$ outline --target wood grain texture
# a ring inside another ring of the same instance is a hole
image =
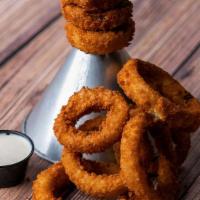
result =
[[[27,115],[38,100],[42,92],[57,71],[59,66],[61,66],[68,52],[67,43],[62,26],[63,28],[63,21],[59,20],[37,37],[25,48],[21,51],[9,62],[0,71],[0,77],[2,77],[1,84],[0,95],[2,98],[0,105],[1,114],[0,119],[0,125],[1,129],[21,129],[21,125],[26,115]],[[35,155],[32,159],[27,176],[30,182],[25,182],[19,186],[9,189],[0,189],[0,196],[4,199],[14,200],[15,199],[23,200],[31,198],[31,186],[32,182],[35,178],[35,175],[45,167],[47,167],[49,163],[40,159]],[[9,79],[2,79],[6,77]]]
[[[8,125],[9,120],[9,128],[19,128],[20,123],[16,123],[16,118],[13,114],[13,108],[15,108],[15,113],[19,113],[16,115],[23,117],[17,122],[21,122],[24,117],[25,112],[27,107],[28,113],[32,107],[38,99],[41,94],[43,90],[47,85],[63,62],[65,57],[67,54],[67,42],[65,38],[64,33],[62,29],[63,25],[62,20],[59,20],[41,35],[34,40],[28,47],[24,49],[12,60],[0,72],[2,78],[1,81],[2,86],[0,96],[3,98],[1,102],[0,107],[3,111],[0,115],[0,124],[3,129]],[[9,77],[9,81],[4,79],[7,75]],[[13,73],[7,73],[6,67],[11,72]],[[3,105],[7,104],[6,109]],[[27,105],[26,109],[23,105]],[[20,115],[22,111],[24,114]],[[8,90],[5,88],[11,88]],[[11,101],[14,99],[16,101]],[[60,31],[56,30],[60,29]],[[30,95],[29,97],[26,95]]]
[[[200,176],[200,128],[192,137],[192,147],[189,154],[187,159],[183,166],[183,172],[180,179],[181,179],[182,185],[182,195],[183,199],[193,199],[193,197],[198,193],[199,195],[200,191],[200,190],[197,183],[199,182]],[[176,79],[178,79],[184,86],[187,90],[188,90],[196,97],[200,100],[200,86],[199,82],[200,76],[200,45],[195,52],[191,57],[175,75]],[[193,191],[195,190],[196,192]]]
[[[88,196],[78,190],[76,190],[72,192],[66,199],[67,200],[101,200],[96,198],[90,197]]]
[[[168,2],[158,1],[159,3],[150,4],[146,3],[149,7],[146,10],[150,10],[152,6],[156,8],[156,4],[161,5],[153,12],[162,12],[161,17],[158,13],[157,19],[155,16],[155,20],[152,24],[144,25],[148,28],[139,29],[137,24],[141,24],[141,20],[148,20],[149,16],[148,13],[144,16],[139,18],[135,17],[136,19],[136,39],[129,48],[132,56],[135,57],[141,57],[154,63],[160,65],[165,69],[171,73],[173,73],[176,67],[180,65],[184,57],[187,57],[196,45],[200,40],[200,32],[199,25],[200,17],[197,13],[200,8],[200,1],[193,0],[185,1],[172,1]],[[165,6],[167,7],[167,12],[163,11]],[[168,4],[170,4],[172,8],[168,8]]]
[[[59,0],[24,0],[1,0],[0,3],[0,59],[0,63],[7,57],[17,50],[21,46],[29,40],[42,29],[51,21],[56,17],[60,15],[59,4]]]
[[[191,58],[190,53],[198,44],[200,35],[198,22],[199,18],[198,11],[199,5],[199,1],[193,0],[185,0],[179,1],[173,0],[169,1],[163,0],[157,1],[151,0],[147,1],[135,0],[134,12],[136,23],[136,34],[135,39],[128,49],[129,53],[134,57],[138,57],[142,59],[148,60],[162,66],[163,68],[171,73],[175,73],[175,77],[182,82],[185,87],[198,97],[200,72],[199,59],[200,53],[197,49]],[[0,128],[15,129],[20,130],[21,124],[25,117],[40,98],[42,93],[64,61],[70,48],[69,44],[66,40],[63,28],[64,22],[61,18],[52,22],[46,29],[39,33],[14,56],[0,68]],[[37,173],[49,165],[49,163],[40,159],[35,154],[31,161],[27,176],[27,180],[19,186],[9,189],[0,189],[0,200],[20,200],[31,199],[31,183]],[[195,185],[199,185],[198,170],[200,137],[198,133],[193,137],[193,147],[189,157],[184,166],[185,170],[182,176],[184,190],[189,192],[183,197],[188,200],[192,200],[188,194],[192,194],[195,189],[195,198],[198,198],[199,193],[198,189]],[[37,8],[36,4],[39,0],[32,1],[30,0],[3,0],[4,6],[0,6],[0,13],[5,13],[11,6],[10,14],[16,15],[27,2],[32,5],[36,16],[45,7],[52,6],[53,12],[57,14],[57,1],[41,0],[41,8]],[[5,40],[3,52],[13,52],[5,50],[9,45],[6,46],[6,40],[12,47],[15,52],[20,45],[13,46],[16,42],[21,45],[23,42],[18,43],[18,38],[8,34],[7,37],[3,30],[4,37],[0,34],[0,41]],[[49,15],[51,15],[51,20],[56,15],[48,12],[43,14],[45,20],[40,23],[40,28],[50,21]],[[28,24],[30,32],[34,29],[34,34],[42,28],[33,29],[38,22],[39,18],[34,19],[33,12],[31,15],[34,21],[33,25]],[[76,192],[68,199],[85,199],[80,192]],[[22,24],[26,24],[25,21],[31,18],[26,12],[25,16],[26,20],[20,19],[24,22],[16,22]],[[27,37],[26,41],[33,37],[25,34]],[[20,33],[23,35],[25,30],[29,29],[25,29]],[[13,8],[13,2],[17,5]],[[50,2],[48,6],[44,2]],[[184,60],[188,61],[182,65]],[[9,53],[4,54],[9,56]]]

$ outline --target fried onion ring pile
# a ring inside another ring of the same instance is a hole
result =
[[[190,147],[190,134],[200,126],[200,104],[198,100],[189,93],[175,80],[166,72],[160,68],[152,64],[137,59],[128,61],[120,71],[117,76],[118,82],[124,92],[132,101],[129,105],[123,96],[118,92],[109,90],[102,87],[91,88],[84,88],[72,95],[65,106],[63,106],[54,123],[54,132],[59,142],[64,146],[61,161],[38,175],[36,180],[33,185],[33,194],[34,200],[61,200],[62,195],[72,182],[80,190],[89,195],[99,198],[103,198],[123,200],[176,200],[179,190],[179,183],[178,178],[180,171],[180,167],[186,158]],[[113,149],[116,162],[108,162],[87,160],[83,154],[89,154],[106,152],[108,149]],[[100,112],[100,116],[89,120],[80,125],[83,116],[94,113]]]
[[[121,87],[125,93],[130,99],[147,112],[155,116],[156,119],[162,121],[164,125],[158,125],[163,128],[161,128],[156,132],[163,132],[162,136],[158,133],[157,136],[161,138],[165,138],[165,140],[160,140],[161,146],[165,145],[165,155],[178,165],[182,164],[186,157],[190,147],[190,133],[195,131],[199,127],[200,123],[200,105],[199,101],[195,98],[182,86],[166,72],[153,64],[138,59],[134,59],[128,61],[118,74],[117,76],[118,82]]]
[[[112,197],[122,193],[127,190],[126,189],[121,178],[119,165],[112,163],[108,163],[91,161],[83,159],[80,154],[76,153],[72,153],[65,148],[63,151],[62,159],[61,159],[67,174],[72,182],[76,184],[79,189],[87,194],[98,197]],[[79,130],[86,131],[95,131],[100,130],[102,124],[105,120],[105,116],[100,116],[93,119],[87,120],[84,124],[79,127]],[[84,177],[84,181],[80,185],[79,178],[80,176]],[[108,183],[106,188],[102,186]],[[74,168],[76,168],[76,173],[74,173]]]
[[[118,1],[108,0],[104,1],[94,0],[62,0],[61,3],[62,12],[67,21],[66,26],[66,35],[68,39],[72,46],[81,50],[87,53],[103,55],[106,54],[111,53],[129,45],[129,44],[133,37],[135,30],[135,24],[131,18],[132,16],[133,7],[132,3],[128,0],[123,1],[119,0]]]

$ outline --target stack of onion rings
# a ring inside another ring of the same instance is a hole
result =
[[[132,19],[132,15],[133,7],[132,3],[128,0],[123,1],[119,0],[115,1],[111,0],[102,1],[96,0],[61,0],[62,12],[68,23],[66,25],[66,35],[71,45],[87,53],[103,55],[106,54],[111,53],[129,45],[129,43],[132,39],[135,31],[135,24]]]
[[[81,29],[77,27],[71,23],[67,23],[66,26],[66,32],[69,42],[70,40],[71,45],[79,49],[88,53],[99,54],[101,55],[113,52],[118,49],[120,49],[126,46],[128,46],[129,43],[132,39],[135,28],[134,22],[130,21],[121,28],[117,29],[114,31],[109,31],[105,32],[101,31],[93,32],[95,31],[86,31]]]
[[[102,197],[106,197],[117,196],[127,190],[120,175],[120,171],[116,172],[116,167],[111,164],[103,165],[107,167],[102,167],[103,163],[97,163],[90,161],[90,165],[94,167],[88,167],[88,161],[84,160],[82,164],[81,153],[91,153],[103,151],[108,147],[120,139],[122,131],[122,128],[127,121],[129,108],[128,105],[119,93],[98,87],[93,89],[84,88],[70,98],[67,105],[63,107],[61,112],[55,121],[54,130],[58,139],[65,147],[62,158],[62,162],[66,172],[68,175],[70,180],[82,191],[93,196]],[[78,128],[75,128],[75,123],[84,115],[96,111],[100,111],[102,110],[107,110],[107,113],[105,117],[98,117],[97,119],[88,121],[83,125]],[[95,165],[101,165],[101,168],[112,169],[113,170],[103,170],[104,174],[99,174],[94,172],[90,172],[90,168],[100,168]],[[104,171],[108,172],[114,170],[114,174],[105,173]],[[84,181],[79,181],[81,176]],[[85,162],[87,166],[85,170],[84,166]],[[75,168],[76,173],[73,172]],[[106,187],[103,186],[107,183]]]
[[[65,167],[62,165],[66,166],[66,171],[68,168],[66,162],[68,163],[73,160],[68,160],[64,149],[63,154],[63,164],[60,162],[51,166],[51,167],[41,172],[37,177],[33,184],[33,200],[59,200],[63,199],[58,195],[67,191],[65,190],[71,189],[71,183],[68,177],[65,172]],[[98,183],[99,180],[101,180],[101,177],[104,177],[105,181],[109,181],[113,179],[113,185],[114,183],[114,177],[118,177],[119,182],[121,182],[121,189],[118,185],[118,189],[112,190],[112,193],[108,193],[104,191],[100,186],[99,191],[95,188],[91,189],[89,184],[85,188],[83,183],[82,187],[80,186],[79,188],[89,194],[100,196],[104,195],[108,196],[115,193],[117,194],[126,191],[126,186],[122,185],[122,181],[120,181],[119,166],[113,163],[108,163],[91,161],[83,159],[75,159],[74,162],[80,166],[79,170],[88,177],[95,177],[94,182]],[[93,119],[87,121],[77,129],[84,131],[96,131],[100,129],[102,123],[105,119],[105,116],[100,116]],[[71,178],[79,183],[79,179],[73,176],[74,172],[72,172]],[[73,153],[72,152],[71,156],[79,156]],[[70,170],[68,173],[70,174]]]
[[[167,73],[154,65],[138,60],[130,60],[122,69],[118,75],[118,81],[127,96],[133,101],[133,105],[128,105],[124,98],[117,92],[100,87],[90,89],[85,87],[76,93],[69,99],[68,104],[62,107],[61,111],[55,120],[54,128],[55,134],[58,140],[64,147],[61,162],[40,173],[33,185],[33,194],[34,200],[42,200],[49,199],[53,200],[62,199],[60,194],[72,183],[82,191],[91,196],[103,198],[116,198],[120,200],[175,200],[179,189],[178,177],[181,165],[184,161],[188,153],[190,146],[190,133],[196,130],[200,125],[200,103],[193,97],[176,81]],[[85,153],[92,153],[103,152],[108,148],[113,148],[116,159],[116,163],[109,163],[86,160],[82,155]],[[76,125],[80,118],[87,114],[102,111],[107,111],[106,115],[97,117],[87,121],[78,127]],[[184,116],[180,118],[181,113]]]

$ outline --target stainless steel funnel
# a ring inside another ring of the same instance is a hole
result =
[[[35,145],[36,153],[47,160],[54,162],[60,160],[61,150],[61,145],[57,141],[54,135],[53,130],[53,126],[54,120],[63,105],[67,103],[69,97],[76,91],[80,90],[84,86],[92,87],[99,86],[104,86],[111,89],[117,90],[119,89],[116,80],[116,75],[119,70],[122,66],[124,62],[126,62],[129,56],[125,50],[102,56],[87,54],[81,51],[76,49],[72,49],[68,56],[65,64],[60,70],[54,79],[45,92],[41,100],[27,117],[24,124],[23,128],[25,133],[31,137]]]

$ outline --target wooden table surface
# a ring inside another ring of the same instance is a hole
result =
[[[50,82],[59,68],[63,63],[71,47],[66,39],[63,27],[64,21],[60,13],[58,0],[0,0],[0,107],[0,129],[11,129],[20,130],[23,121],[32,108],[40,99],[41,95],[46,87]],[[134,18],[136,22],[136,33],[134,41],[127,49],[131,56],[150,61],[160,66],[171,74],[178,80],[195,96],[200,99],[200,24],[200,0],[134,0]],[[183,166],[183,171],[181,176],[182,186],[181,199],[188,200],[200,200],[200,132],[197,131],[192,138],[192,147],[187,160]],[[0,189],[0,200],[20,200],[31,199],[31,187],[32,181],[38,172],[47,167],[49,163],[34,155],[31,160],[25,181],[19,186],[8,189]],[[75,191],[70,195],[69,199],[82,199],[80,192]]]

